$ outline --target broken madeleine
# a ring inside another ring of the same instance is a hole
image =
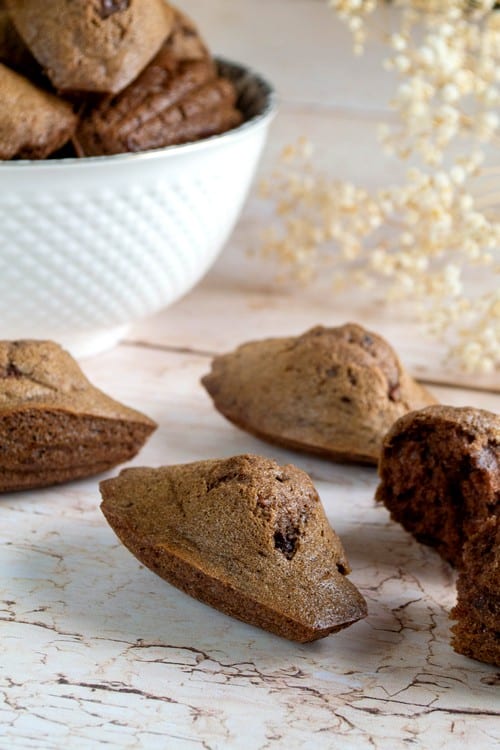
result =
[[[457,652],[480,661],[500,666],[500,515],[494,515],[478,526],[476,531],[464,545],[462,560],[462,567],[457,583],[458,601],[450,615],[457,623],[452,627],[452,646]]]
[[[482,523],[499,511],[500,495],[500,417],[489,411],[467,407],[458,407],[434,405],[404,416],[394,424],[384,441],[379,471],[381,481],[377,490],[377,499],[387,507],[393,520],[397,521],[419,541],[435,548],[443,558],[456,567],[461,567],[464,544]]]

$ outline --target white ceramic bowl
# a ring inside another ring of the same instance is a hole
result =
[[[219,60],[220,69],[235,82],[246,121],[233,131],[194,143],[141,153],[92,158],[0,163],[0,339],[45,338],[59,341],[76,356],[85,356],[106,349],[122,337],[130,324],[177,300],[198,282],[214,261],[233,228],[247,194],[275,108],[273,88],[259,76],[237,64]]]

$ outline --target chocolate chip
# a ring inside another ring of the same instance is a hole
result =
[[[349,381],[353,386],[357,386],[358,382],[357,378],[354,372],[351,368],[347,368],[347,373]]]
[[[131,0],[101,0],[101,4],[100,15],[102,19],[106,19],[114,14],[118,12],[122,12],[128,9],[130,5]]]
[[[3,377],[10,378],[20,378],[24,375],[23,374],[16,366],[16,365],[11,362],[9,362],[6,369]]]
[[[280,531],[276,531],[274,535],[274,546],[284,554],[287,559],[291,560],[295,554],[298,535],[298,530],[296,529],[284,534]]]

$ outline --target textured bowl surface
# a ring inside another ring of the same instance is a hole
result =
[[[190,144],[134,154],[92,158],[0,163],[0,339],[49,338],[60,342],[79,357],[107,348],[125,333],[127,326],[175,301],[196,284],[212,264],[234,226],[249,189],[275,107],[273,90],[260,76],[235,63],[219,61],[220,69],[235,82],[246,122],[227,133]]]

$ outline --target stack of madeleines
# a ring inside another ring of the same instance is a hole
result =
[[[142,151],[193,141],[224,132],[241,123],[243,117],[236,105],[237,96],[232,83],[219,75],[217,66],[193,23],[181,12],[163,0],[45,0],[4,0],[0,9],[0,159],[44,159],[50,156],[90,156]]]

